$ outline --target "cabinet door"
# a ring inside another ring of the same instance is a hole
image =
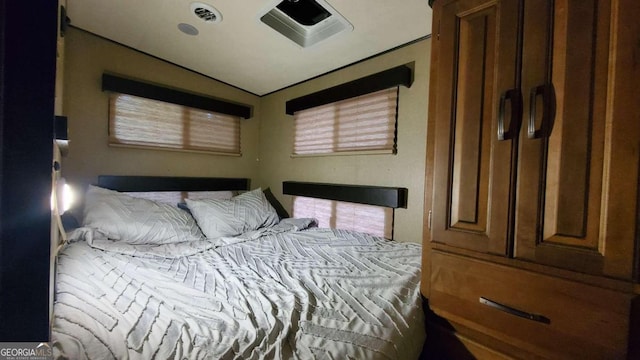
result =
[[[522,89],[524,97],[524,125],[521,134],[519,154],[515,238],[515,257],[594,274],[605,274],[629,278],[631,273],[633,239],[608,239],[607,226],[616,226],[615,221],[606,225],[605,216],[608,208],[625,204],[612,204],[606,195],[605,185],[611,170],[608,160],[615,156],[608,145],[613,139],[611,121],[618,121],[609,117],[608,79],[610,63],[611,0],[526,0],[525,4],[523,38]],[[629,245],[625,269],[606,270],[607,254],[626,250],[619,248],[625,243]],[[635,208],[635,195],[627,203],[631,212]],[[617,226],[636,226],[631,223]]]
[[[434,184],[432,219],[432,241],[483,252],[506,255],[510,220],[509,211],[512,198],[513,165],[517,139],[513,139],[520,122],[519,105],[520,95],[517,84],[517,61],[519,1],[509,0],[460,0],[435,2],[433,47],[437,54],[437,80],[431,105],[436,108],[429,113],[435,115]]]

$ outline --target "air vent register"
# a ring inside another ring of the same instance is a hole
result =
[[[315,44],[339,33],[353,30],[353,26],[324,0],[279,0],[260,17],[260,21],[272,28],[292,41],[303,47],[307,47]]]

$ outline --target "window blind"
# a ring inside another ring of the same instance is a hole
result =
[[[324,105],[294,112],[294,142],[293,155],[326,154],[356,151],[378,151],[392,153],[396,153],[396,134],[398,91],[398,86],[387,89]]]
[[[213,112],[131,95],[115,93],[110,93],[109,142],[111,144],[210,152],[234,155],[241,155],[240,140],[240,117]]]
[[[293,197],[293,217],[298,218],[314,218],[318,220],[318,227],[336,228],[357,231],[391,239],[393,235],[393,209],[391,208],[322,199],[297,196]]]
[[[184,201],[186,198],[194,200],[201,199],[216,199],[227,200],[232,198],[236,194],[232,191],[197,191],[193,192],[187,191],[153,191],[149,192],[124,192],[132,197],[140,198],[175,205]]]

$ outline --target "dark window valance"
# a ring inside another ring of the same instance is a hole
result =
[[[325,199],[366,204],[394,208],[407,208],[408,189],[404,188],[361,185],[329,184],[323,183],[316,183],[289,181],[283,181],[283,194]]]
[[[235,190],[249,190],[249,179],[245,178],[202,178],[149,176],[128,176],[106,175],[99,175],[97,185],[108,189],[125,192],[177,191],[212,191]]]
[[[217,99],[194,94],[161,86],[120,77],[108,74],[103,74],[102,79],[102,90],[117,92],[180,105],[188,107],[196,108],[229,115],[238,116],[246,119],[251,117],[251,108],[246,105],[237,104]]]
[[[292,115],[297,111],[331,103],[382,90],[401,85],[410,87],[413,80],[411,68],[406,65],[402,65],[397,67],[393,68],[336,86],[290,100],[286,102],[286,113]]]

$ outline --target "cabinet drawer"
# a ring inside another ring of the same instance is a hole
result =
[[[626,358],[632,295],[500,265],[444,253],[432,252],[431,287],[429,302],[433,311],[448,320],[481,332],[524,351],[546,358],[562,358],[617,359]]]

